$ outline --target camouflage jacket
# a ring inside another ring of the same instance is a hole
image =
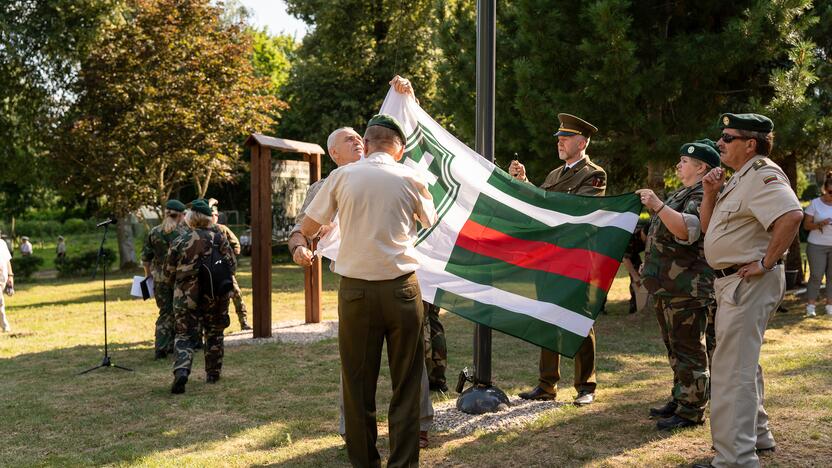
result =
[[[146,263],[150,263],[152,272],[154,276],[154,281],[159,282],[161,279],[161,274],[171,243],[177,238],[188,230],[187,225],[181,224],[168,234],[162,232],[162,225],[157,225],[150,230],[146,238],[141,254],[141,260]]]
[[[235,256],[240,254],[241,250],[241,246],[239,241],[237,237],[230,228],[225,225],[221,224],[217,224],[215,225],[222,234],[226,237]]]
[[[163,271],[163,282],[174,289],[174,307],[187,297],[188,308],[195,308],[199,301],[198,280],[198,263],[201,256],[209,254],[215,236],[220,236],[220,253],[229,261],[232,271],[236,270],[236,261],[228,241],[215,225],[208,228],[200,228],[188,231],[173,241],[166,260]]]
[[[645,252],[645,260],[642,272],[643,283],[649,292],[655,295],[662,296],[707,298],[713,297],[714,272],[707,264],[704,253],[704,235],[700,235],[694,243],[687,243],[676,238],[666,227],[658,216],[654,216],[649,227]],[[699,219],[699,211],[703,196],[703,189],[701,182],[691,187],[683,188],[671,194],[665,202],[667,207],[681,213],[687,218],[685,224],[689,226],[690,217],[695,217],[695,221]]]

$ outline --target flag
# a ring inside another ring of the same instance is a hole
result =
[[[456,139],[420,108],[412,96],[397,93],[391,88],[379,112],[394,116],[401,122],[408,136],[403,163],[418,171],[428,183],[440,219],[433,227],[420,230],[415,243],[420,265],[417,275],[424,300],[475,322],[570,357],[574,356],[592,326],[618,270],[623,254],[638,220],[641,204],[635,194],[606,197],[579,196],[545,191],[530,184],[518,181]]]

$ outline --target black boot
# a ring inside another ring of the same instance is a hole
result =
[[[703,424],[703,422],[698,422],[690,420],[686,418],[681,417],[677,415],[670,416],[672,417],[659,420],[657,423],[657,429],[662,430],[667,430],[680,429],[697,426]]]
[[[209,373],[206,378],[206,382],[210,384],[213,384],[217,382],[220,378],[220,374],[218,373]]]
[[[158,348],[155,352],[154,358],[155,360],[164,359],[167,357],[167,352],[163,350],[158,350]]]
[[[675,400],[671,400],[661,407],[655,408],[650,408],[649,412],[650,418],[668,418],[674,415],[678,405]]]
[[[181,394],[185,392],[185,385],[187,384],[188,378],[189,373],[187,369],[177,369],[174,373],[174,379],[173,384],[171,389],[171,393],[176,394]]]

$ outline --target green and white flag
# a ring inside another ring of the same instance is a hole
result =
[[[567,356],[573,357],[592,326],[618,270],[623,254],[636,225],[641,205],[634,193],[611,197],[591,197],[549,192],[516,180],[457,140],[420,108],[413,97],[397,93],[391,88],[379,112],[395,116],[401,122],[408,136],[404,163],[420,172],[429,185],[440,220],[433,227],[420,231],[416,246],[421,267],[417,272],[424,300],[473,321]]]

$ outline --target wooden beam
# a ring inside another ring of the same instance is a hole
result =
[[[322,261],[316,260],[311,265],[305,269],[305,319],[306,323],[320,323],[321,319],[322,272]],[[314,183],[320,180],[321,172],[321,158],[319,154],[305,154],[303,159],[309,162],[310,186]],[[313,251],[317,249],[317,240],[313,244]]]
[[[272,226],[271,149],[257,144],[251,147],[251,190],[252,236],[252,277],[253,299],[253,337],[258,338],[272,336],[271,323],[271,250]]]

